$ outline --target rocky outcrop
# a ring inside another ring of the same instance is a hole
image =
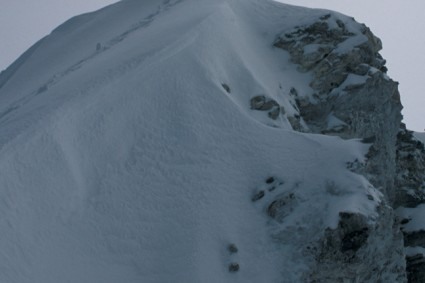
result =
[[[325,236],[319,246],[316,253],[314,254],[317,266],[309,275],[306,279],[306,282],[405,282],[405,267],[402,244],[402,236],[399,232],[399,226],[394,220],[394,216],[391,208],[384,206],[379,207],[381,214],[381,221],[371,225],[370,221],[364,215],[353,213],[340,213],[340,221],[337,229],[326,229]],[[392,238],[391,235],[397,235]]]
[[[396,144],[404,134],[400,134],[401,114],[402,107],[397,84],[386,75],[385,61],[378,52],[382,47],[381,41],[365,26],[333,14],[326,14],[310,24],[283,32],[274,42],[274,46],[289,52],[291,61],[298,65],[299,72],[308,72],[312,74],[311,87],[313,94],[304,94],[294,91],[300,116],[300,124],[306,124],[309,132],[339,136],[345,139],[362,138],[370,147],[366,163],[354,162],[350,165],[350,169],[367,177],[370,182],[384,194],[384,200],[378,208],[378,219],[371,221],[361,214],[341,213],[338,228],[327,230],[322,242],[313,253],[315,257],[315,267],[306,280],[310,282],[406,282],[406,269],[403,246],[403,235],[400,230],[399,221],[394,212],[393,205],[397,203],[400,196],[398,188],[407,179],[417,185],[420,177],[413,173],[405,172],[395,180],[396,173],[410,166],[415,167],[417,162],[416,158],[405,157],[401,160],[400,151],[396,151]],[[272,216],[279,215],[279,199],[272,203]],[[419,149],[417,143],[403,142],[405,148]],[[405,199],[410,198],[403,193]],[[341,272],[335,273],[335,268]]]
[[[396,157],[397,163],[395,184],[397,188],[394,206],[395,208],[402,207],[414,208],[421,204],[425,203],[425,148],[422,142],[421,142],[414,137],[412,132],[406,129],[404,125],[397,135],[396,152]]]
[[[364,24],[360,28],[360,35],[357,30],[353,31],[349,29],[344,21],[329,14],[323,16],[315,22],[310,25],[298,27],[279,36],[274,45],[290,52],[292,62],[299,65],[298,69],[303,72],[311,71],[315,78],[310,85],[319,95],[327,95],[334,89],[340,86],[347,78],[351,74],[362,76],[366,76],[372,67],[378,70],[387,71],[384,66],[385,62],[378,53],[382,46],[381,41],[371,33],[371,32]]]
[[[425,258],[423,254],[417,254],[415,255],[406,257],[407,267],[407,271],[408,281],[412,283],[418,283],[425,282]]]
[[[321,17],[314,23],[288,31],[279,36],[273,46],[286,50],[290,53],[292,62],[298,64],[299,71],[310,72],[314,75],[310,85],[315,92],[311,95],[298,94],[297,101],[301,116],[312,132],[340,136],[344,138],[361,138],[374,137],[373,148],[369,157],[367,172],[371,181],[377,188],[381,188],[391,203],[395,198],[395,189],[393,177],[396,170],[394,145],[401,121],[401,104],[397,84],[386,75],[385,60],[377,53],[382,47],[381,41],[364,25],[357,24],[354,20],[346,22],[333,15],[328,14]]]
[[[396,174],[395,182],[397,189],[394,205],[401,221],[404,238],[404,244],[407,249],[419,249],[421,252],[425,247],[425,227],[410,225],[410,223],[420,223],[423,218],[422,208],[425,203],[425,149],[424,144],[415,138],[412,132],[406,129],[404,124],[397,135],[396,152]],[[425,282],[425,255],[423,252],[406,255],[407,274],[409,282]]]

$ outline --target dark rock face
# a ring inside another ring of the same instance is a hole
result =
[[[414,209],[421,205],[425,204],[425,149],[423,144],[414,137],[412,132],[407,130],[403,125],[397,136],[396,151],[396,173],[395,182],[397,189],[394,207],[401,209],[403,208]],[[406,257],[407,273],[409,282],[425,282],[425,260],[423,254],[416,254],[418,255]],[[425,231],[421,230],[414,231],[403,229],[404,241],[405,247],[420,247],[425,248]],[[402,228],[407,225],[417,216],[405,218],[400,214]]]
[[[356,213],[340,213],[340,220],[337,229],[326,229],[324,239],[313,253],[317,266],[306,278],[306,282],[405,282],[405,266],[403,257],[402,236],[399,232],[399,227],[397,223],[391,222],[394,216],[391,209],[385,206],[381,206],[381,217],[388,222],[384,222],[372,224],[364,215]],[[388,235],[397,235],[390,241],[388,241]]]
[[[346,262],[350,262],[355,258],[356,252],[366,244],[369,234],[369,226],[366,217],[360,214],[342,212],[340,215],[340,220],[337,229],[333,230],[330,229],[326,231],[326,239],[322,247],[322,253],[321,257],[325,257],[329,250],[333,250],[332,255],[338,255]]]
[[[421,247],[425,248],[425,231],[421,230],[420,231],[404,232],[404,240],[405,246],[416,247]]]
[[[306,280],[310,282],[407,282],[402,233],[392,207],[400,199],[399,187],[404,181],[398,181],[393,177],[410,163],[412,168],[418,163],[417,158],[407,157],[400,162],[401,158],[395,146],[400,137],[401,113],[402,108],[397,84],[386,75],[385,61],[378,52],[382,47],[381,41],[365,26],[327,13],[311,24],[298,27],[280,34],[273,45],[288,52],[292,62],[298,65],[298,71],[312,73],[310,85],[314,92],[312,95],[303,95],[294,90],[291,94],[296,100],[300,116],[289,121],[295,130],[339,136],[345,139],[360,138],[371,145],[365,164],[350,164],[350,170],[366,177],[375,188],[380,188],[385,197],[385,203],[381,204],[378,213],[378,219],[369,222],[363,214],[341,213],[338,228],[326,230],[322,243],[314,254],[316,266]],[[269,205],[268,215],[275,218],[288,204],[288,199],[277,198]],[[404,199],[410,198],[404,193]],[[307,129],[301,125],[307,125]]]
[[[353,23],[346,23],[330,15],[325,15],[310,25],[296,28],[279,36],[273,45],[289,52],[294,63],[298,64],[300,71],[313,73],[313,79],[310,84],[315,93],[312,97],[303,97],[298,94],[297,101],[301,116],[312,132],[340,136],[344,138],[358,138],[375,137],[373,144],[376,153],[370,158],[367,169],[371,181],[375,187],[383,187],[390,202],[394,201],[395,195],[395,189],[393,177],[395,173],[395,159],[394,144],[402,118],[401,113],[402,108],[398,91],[398,84],[387,77],[384,66],[385,62],[378,52],[382,47],[381,41],[365,26],[361,24],[360,35],[346,26]],[[329,127],[329,118],[330,114],[342,122],[340,126],[336,128]],[[354,48],[347,46],[352,46],[354,41]]]
[[[397,171],[395,183],[398,189],[396,193],[396,200],[394,204],[395,208],[402,206],[412,208],[416,207],[420,204],[425,203],[425,187],[424,183],[425,179],[425,149],[423,144],[414,137],[412,132],[404,128],[401,128],[397,136],[396,150],[397,166]]]
[[[342,253],[350,250],[356,251],[366,242],[368,235],[368,228],[366,227],[361,230],[352,231],[352,232],[346,234],[342,240],[341,249]]]
[[[420,283],[425,282],[425,259],[423,254],[417,254],[413,256],[406,256],[408,282],[413,283]]]
[[[340,217],[339,230],[341,234],[341,245],[340,249],[342,253],[343,252],[351,251],[355,252],[361,248],[366,242],[369,234],[369,229],[364,220],[364,218],[357,214],[349,213],[340,213]]]

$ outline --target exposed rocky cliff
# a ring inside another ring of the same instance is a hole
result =
[[[378,209],[379,217],[373,222],[358,214],[341,214],[338,228],[334,230],[329,229],[315,254],[317,266],[308,279],[312,282],[406,282],[406,269],[409,282],[425,282],[424,270],[425,264],[423,253],[410,252],[407,257],[407,270],[404,257],[403,242],[406,247],[425,247],[425,230],[413,231],[404,231],[394,210],[400,207],[417,207],[425,202],[425,196],[423,192],[425,176],[424,146],[401,124],[401,104],[396,82],[390,79],[386,74],[385,61],[378,52],[382,47],[381,41],[364,25],[356,24],[353,18],[350,22],[333,14],[324,14],[314,22],[285,31],[276,40],[273,46],[288,51],[292,62],[298,65],[298,71],[312,74],[310,85],[314,92],[311,96],[293,91],[299,111],[298,122],[292,124],[294,130],[339,136],[345,139],[360,138],[371,146],[365,163],[355,162],[348,164],[349,168],[367,177],[370,182],[384,194],[384,200]],[[401,221],[404,225],[411,221],[411,217]],[[343,271],[335,274],[335,269]]]
[[[297,99],[300,115],[308,126],[308,130],[315,133],[337,135],[347,139],[352,138],[364,138],[373,144],[368,160],[366,172],[370,174],[373,185],[382,189],[390,203],[394,201],[395,188],[394,183],[396,153],[394,148],[402,117],[401,112],[402,107],[396,82],[390,79],[386,74],[385,62],[378,52],[382,47],[381,41],[365,26],[358,24],[353,20],[345,22],[334,15],[328,14],[321,17],[315,22],[307,26],[297,27],[293,30],[285,31],[276,41],[273,45],[288,51],[291,55],[291,60],[298,65],[301,72],[312,72],[312,79],[310,85],[314,92],[311,96],[298,95]]]
[[[425,234],[424,215],[425,195],[424,191],[425,187],[425,153],[424,144],[414,136],[412,131],[407,130],[403,124],[397,137],[396,150],[396,166],[397,172],[395,180],[396,189],[396,198],[394,204],[400,222],[404,237],[404,242],[406,254],[407,274],[409,282],[425,282]]]

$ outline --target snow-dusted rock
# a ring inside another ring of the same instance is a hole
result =
[[[379,215],[379,219],[372,224],[364,215],[349,213],[341,213],[339,223],[337,229],[328,229],[325,234],[323,241],[315,254],[315,258],[317,262],[316,267],[308,278],[308,282],[401,282],[405,282],[405,266],[403,244],[403,237],[399,230],[399,225],[394,219],[394,214],[391,208],[385,205],[378,207]]]
[[[378,52],[382,47],[381,41],[365,26],[357,23],[352,19],[339,17],[333,14],[327,14],[317,19],[314,23],[296,28],[279,36],[274,45],[288,51],[291,55],[291,60],[300,66],[300,70],[313,73],[313,80],[309,83],[315,91],[312,96],[300,96],[298,105],[303,119],[313,132],[338,135],[344,138],[362,138],[374,136],[375,140],[373,145],[375,154],[369,156],[368,170],[372,173],[371,180],[376,187],[380,187],[385,193],[390,202],[394,201],[395,191],[393,176],[395,175],[395,154],[394,145],[401,121],[401,107],[397,83],[388,78],[385,72],[384,61]],[[342,122],[341,126],[335,129],[329,128],[329,114],[338,119]]]
[[[360,138],[371,146],[365,163],[360,166],[349,165],[353,170],[366,176],[373,185],[384,193],[386,199],[379,209],[379,216],[372,225],[360,215],[350,214],[355,219],[363,219],[362,224],[347,224],[347,217],[341,216],[338,227],[327,231],[323,245],[319,248],[318,267],[311,277],[320,282],[342,282],[347,279],[357,282],[403,282],[405,277],[405,265],[403,257],[403,239],[398,222],[392,207],[398,202],[404,202],[400,198],[400,182],[395,181],[396,171],[407,170],[406,163],[400,162],[399,152],[395,145],[400,136],[399,130],[401,122],[401,105],[396,83],[386,76],[385,62],[378,52],[382,47],[381,41],[365,26],[357,23],[352,19],[344,18],[334,14],[327,14],[317,18],[315,22],[282,33],[273,45],[288,51],[292,62],[298,65],[300,71],[311,73],[313,79],[309,84],[315,92],[311,95],[297,94],[298,107],[302,118],[312,132],[339,136],[345,139]],[[343,270],[344,277],[335,272],[335,268]],[[415,179],[423,183],[423,175]]]
[[[294,63],[299,64],[299,70],[305,72],[310,71],[314,74],[314,79],[311,83],[311,87],[320,95],[326,95],[334,89],[340,86],[346,79],[349,74],[353,74],[365,76],[370,68],[383,69],[385,62],[377,52],[382,49],[381,41],[371,33],[371,32],[366,26],[358,24],[352,19],[346,18],[340,19],[334,14],[326,14],[310,25],[297,27],[293,30],[287,31],[280,35],[274,44],[277,47],[289,51],[291,55],[291,59]]]
[[[404,236],[404,244],[406,248],[406,253],[407,275],[410,282],[423,282],[425,279],[424,267],[425,269],[425,262],[424,258],[425,254],[425,224],[424,220],[425,206],[425,148],[423,142],[416,137],[414,133],[406,129],[403,125],[398,134],[396,147],[397,167],[395,182],[397,189],[394,207],[397,208],[396,212],[400,220]]]

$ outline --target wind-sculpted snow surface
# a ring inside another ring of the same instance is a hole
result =
[[[125,0],[101,10],[74,18],[60,26],[36,45],[0,76],[0,230],[0,281],[13,283],[88,282],[375,282],[405,282],[405,272],[402,237],[385,189],[374,186],[369,160],[374,149],[367,137],[351,135],[343,138],[310,133],[312,126],[300,102],[300,97],[313,97],[316,89],[309,85],[314,77],[309,70],[300,71],[291,53],[274,46],[283,32],[314,23],[325,17],[352,21],[343,15],[257,0],[189,0],[147,1]],[[346,129],[347,122],[336,113],[329,113],[327,130]],[[361,82],[365,81],[346,77],[346,81]],[[351,49],[347,42],[342,51]]]

